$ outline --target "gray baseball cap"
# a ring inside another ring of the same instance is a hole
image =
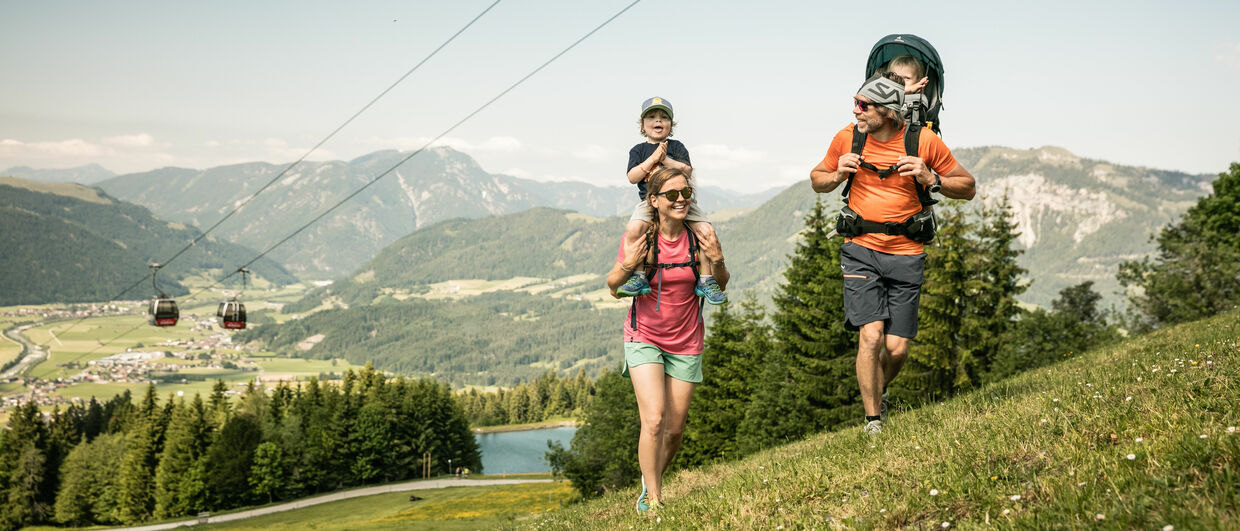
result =
[[[653,97],[644,101],[642,105],[642,109],[640,117],[644,118],[649,111],[657,109],[661,109],[668,113],[669,118],[674,117],[672,107],[669,101],[663,98],[657,97]]]

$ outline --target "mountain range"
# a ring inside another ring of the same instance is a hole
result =
[[[37,169],[25,166],[12,167],[0,172],[0,176],[7,176],[42,182],[69,182],[88,185],[116,176],[115,173],[97,164],[90,164],[77,167],[61,169]]]
[[[146,208],[120,201],[95,188],[69,183],[45,183],[0,176],[0,272],[0,305],[106,301],[127,290],[124,299],[140,299],[150,296],[155,288],[142,279],[149,274],[148,264],[169,259],[202,233],[196,229],[155,217]],[[254,257],[257,252],[236,244],[207,237],[159,272],[158,289],[174,296],[188,292],[178,281],[189,275],[212,274],[231,270]],[[263,258],[250,267],[257,276],[277,284],[296,282],[295,278],[274,261]]]
[[[409,154],[393,150],[377,152],[348,161],[304,162],[274,183],[217,230],[225,239],[263,250],[395,166],[394,170],[301,234],[273,250],[270,256],[298,275],[307,279],[340,277],[355,270],[395,240],[438,221],[509,214],[540,206],[569,209],[593,216],[611,216],[630,211],[637,200],[634,186],[600,187],[578,182],[541,182],[485,172],[470,156],[445,147],[426,150],[397,166]],[[98,184],[111,195],[146,206],[162,217],[201,227],[209,227],[284,170],[285,166],[254,162],[200,170],[171,168],[118,176]],[[709,210],[758,205],[779,190],[741,194],[707,186],[700,194],[703,208]]]

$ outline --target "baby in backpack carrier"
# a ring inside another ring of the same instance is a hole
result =
[[[629,183],[637,185],[640,199],[626,227],[624,239],[626,245],[646,236],[650,230],[652,221],[647,196],[647,179],[658,167],[666,167],[680,170],[691,178],[692,170],[688,151],[684,144],[670,138],[674,126],[672,105],[667,100],[657,97],[644,100],[639,122],[641,134],[647,139],[630,149],[627,173]],[[696,295],[704,298],[708,303],[717,305],[726,302],[727,296],[714,278],[710,261],[702,261],[700,280],[695,289]],[[699,209],[692,181],[685,195],[690,200],[689,211],[685,221],[691,230],[700,235],[713,234],[714,230],[704,213]],[[639,268],[616,292],[619,296],[632,297],[652,293],[643,269]]]

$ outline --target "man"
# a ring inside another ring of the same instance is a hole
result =
[[[926,222],[931,194],[938,193],[949,198],[970,200],[975,196],[975,178],[957,162],[942,140],[927,128],[919,130],[916,144],[906,145],[905,136],[911,133],[901,117],[905,86],[895,73],[868,78],[854,98],[855,127],[851,124],[837,132],[824,159],[810,173],[812,188],[819,193],[828,193],[850,180],[843,193],[849,218],[840,222],[847,239],[841,248],[846,328],[860,332],[856,370],[866,417],[865,433],[879,434],[888,409],[884,392],[907,358],[909,340],[917,333],[917,312],[926,256],[921,241],[927,241],[926,224],[933,235],[933,221]],[[864,135],[858,139],[860,153],[854,153],[854,135]]]

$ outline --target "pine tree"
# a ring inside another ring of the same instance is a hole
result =
[[[574,488],[584,497],[593,497],[612,490],[629,487],[637,483],[640,475],[637,459],[637,447],[640,428],[640,420],[631,382],[617,372],[605,371],[594,384],[597,393],[583,415],[584,424],[575,433],[569,449],[565,449],[557,443],[549,444],[548,461],[572,482]]]
[[[1141,316],[1135,324],[1139,330],[1204,318],[1236,307],[1240,302],[1240,163],[1232,163],[1228,172],[1221,174],[1213,184],[1213,193],[1201,199],[1181,217],[1180,222],[1165,227],[1158,236],[1158,256],[1153,261],[1146,259],[1121,263],[1118,278],[1123,286],[1130,288],[1129,299]]]
[[[247,479],[257,495],[266,497],[269,504],[274,500],[274,496],[284,487],[284,465],[282,451],[276,443],[268,441],[259,444],[255,450],[253,464]]]
[[[741,457],[737,439],[737,429],[743,420],[751,398],[760,367],[769,359],[770,352],[774,349],[770,325],[765,322],[764,310],[751,294],[738,302],[739,310],[732,310],[732,303],[726,304],[713,314],[712,323],[703,354],[705,380],[696,387],[681,450],[677,457],[678,463],[685,466],[695,466],[718,460],[729,460]]]
[[[812,431],[815,424],[808,397],[796,390],[800,384],[790,368],[793,364],[786,350],[777,348],[764,360],[761,373],[754,385],[753,397],[745,411],[745,416],[737,429],[737,447],[740,454],[748,454],[764,449],[801,439]]]
[[[154,478],[163,437],[162,412],[157,406],[154,384],[149,384],[147,392],[132,421],[127,436],[127,452],[122,460],[119,487],[119,517],[123,523],[131,524],[147,520],[153,516],[155,504],[155,485]]]
[[[784,274],[785,280],[773,298],[776,310],[773,316],[776,341],[786,354],[780,358],[791,364],[788,369],[793,379],[793,386],[788,391],[803,395],[808,402],[812,422],[802,433],[808,433],[860,417],[859,396],[855,375],[857,334],[846,330],[843,303],[843,279],[841,275],[840,238],[835,238],[821,201],[816,201],[813,209],[805,221],[806,227]]]
[[[1021,277],[1028,271],[1018,265],[1017,260],[1023,252],[1015,244],[1020,233],[1012,219],[1011,205],[1005,194],[995,206],[983,208],[981,223],[977,230],[976,249],[968,258],[972,263],[970,267],[972,287],[966,301],[966,330],[962,335],[960,368],[964,375],[955,382],[955,388],[982,384],[982,374],[988,372],[1004,346],[1012,341],[1012,332],[1020,309],[1016,296],[1028,289]]]
[[[210,427],[204,404],[199,395],[195,396],[188,406],[183,399],[177,402],[155,473],[155,502],[154,517],[167,518],[193,514],[205,507],[205,484],[196,481],[190,472],[203,457],[209,443]]]
[[[120,463],[126,453],[125,449],[126,437],[122,434],[101,434],[91,441],[78,444],[67,456],[61,470],[62,480],[54,505],[55,518],[60,523],[73,526],[83,526],[93,524],[111,525],[120,523],[117,499],[119,488]]]
[[[948,208],[938,208],[940,224],[934,244],[926,247],[927,259],[919,311],[919,331],[915,343],[910,346],[909,359],[896,386],[891,388],[892,394],[914,402],[940,399],[950,395],[956,385],[970,382],[965,365],[970,362],[964,349],[967,336],[969,298],[979,292],[981,281],[972,275],[973,256],[977,249],[971,237],[974,228],[958,205],[949,203]]]
[[[261,428],[256,419],[248,414],[237,414],[229,418],[207,451],[204,468],[210,472],[207,478],[207,486],[211,502],[210,507],[214,509],[225,509],[245,504],[253,499],[246,478],[253,464],[254,451],[261,441]]]

